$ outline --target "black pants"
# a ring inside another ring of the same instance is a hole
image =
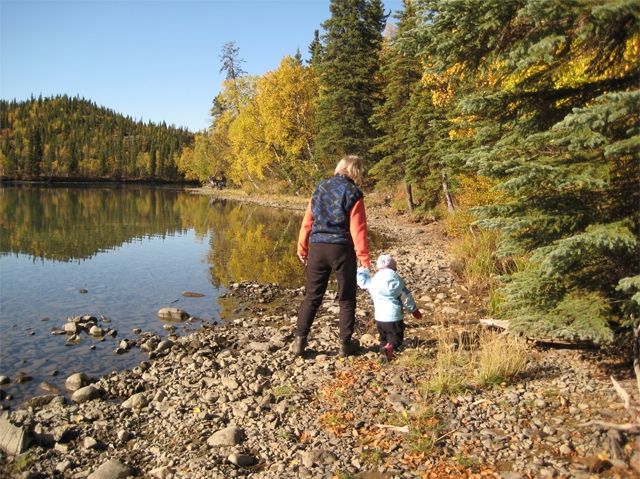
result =
[[[403,319],[399,321],[391,322],[384,322],[376,321],[376,325],[379,335],[380,346],[385,346],[388,342],[393,345],[395,350],[397,350],[403,342],[405,326]]]
[[[306,272],[307,276],[306,295],[298,315],[296,336],[308,336],[317,312],[323,300],[331,272],[334,271],[338,282],[338,298],[340,310],[339,317],[339,335],[341,342],[350,340],[354,330],[355,318],[357,282],[356,283],[357,261],[353,245],[341,245],[321,243],[310,243]]]

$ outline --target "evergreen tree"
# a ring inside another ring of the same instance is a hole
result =
[[[382,33],[387,19],[380,0],[332,0],[330,5],[331,17],[321,25],[326,33],[322,36],[323,48],[321,60],[315,64],[320,86],[320,95],[317,105],[315,149],[314,155],[329,168],[336,159],[346,154],[359,154],[368,166],[373,164],[373,154],[369,153],[379,132],[369,122],[375,107],[382,100],[380,72],[380,54],[382,46]]]
[[[321,41],[320,42],[319,30],[314,30],[314,38],[308,47],[308,51],[310,55],[310,59],[308,61],[309,65],[316,67],[322,60],[323,47]]]
[[[415,182],[416,177],[408,177],[405,168],[411,154],[407,140],[415,103],[411,101],[419,87],[422,74],[422,64],[412,51],[401,51],[399,41],[414,24],[416,17],[415,10],[409,0],[404,0],[404,10],[394,16],[399,21],[394,37],[389,40],[389,45],[383,55],[381,72],[385,81],[384,94],[384,103],[376,107],[370,122],[380,130],[382,135],[377,139],[373,152],[383,155],[369,173],[376,179],[378,185],[395,186],[398,181],[404,181],[407,187],[409,211],[413,209],[411,184]]]
[[[32,99],[26,102],[8,102],[0,100],[0,116],[8,123],[0,125],[0,142],[2,167],[5,175],[15,176],[44,174],[51,177],[64,173],[89,177],[109,175],[117,176],[122,173],[136,177],[136,163],[140,153],[148,153],[151,144],[162,144],[157,160],[156,174],[160,176],[169,171],[165,166],[169,152],[168,142],[175,141],[186,147],[193,141],[193,135],[182,129],[156,125],[150,122],[146,125],[118,115],[112,111],[80,98],[72,98],[65,95],[56,97]],[[175,179],[175,165],[168,179]]]
[[[422,48],[421,55],[431,66],[430,72],[438,76],[457,71],[458,83],[455,100],[460,128],[466,130],[464,141],[455,142],[451,157],[466,158],[471,167],[500,182],[501,202],[474,210],[482,218],[478,225],[503,231],[498,254],[503,257],[519,254],[530,258],[528,268],[503,278],[504,316],[512,321],[512,329],[530,334],[599,339],[612,339],[612,322],[619,322],[639,311],[633,295],[640,284],[638,231],[640,226],[638,181],[640,170],[637,153],[640,139],[638,79],[640,75],[640,61],[637,50],[640,7],[635,1],[604,2],[597,0],[488,0],[481,2],[469,0],[417,1],[424,22],[412,34]]]
[[[44,154],[41,135],[38,128],[32,128],[29,137],[29,146],[25,168],[26,172],[31,175],[39,175]]]

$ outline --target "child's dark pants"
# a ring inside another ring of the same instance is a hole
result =
[[[379,335],[380,346],[385,346],[388,342],[393,345],[395,350],[397,350],[403,342],[404,338],[405,325],[403,319],[398,321],[390,322],[383,322],[377,321],[375,322]]]

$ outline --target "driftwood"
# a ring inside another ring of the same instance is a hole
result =
[[[491,326],[506,330],[509,330],[509,321],[494,319],[487,318],[485,319],[479,319],[480,323],[486,326]]]
[[[636,378],[638,390],[640,393],[640,324],[634,329],[634,362],[633,360],[634,367],[634,371],[636,375]]]
[[[611,429],[607,433],[607,442],[608,448],[610,452],[611,457],[615,459],[623,459],[623,437],[619,430]]]
[[[635,434],[636,433],[640,433],[640,424],[621,424],[604,422],[604,421],[593,420],[586,423],[578,424],[577,427],[582,427],[597,426],[601,427],[605,429],[614,429],[614,430],[627,432]]]
[[[630,410],[630,396],[615,379],[614,379],[612,375],[610,378],[613,384],[616,391],[619,395],[624,401],[624,405],[625,409]]]
[[[409,427],[405,425],[401,427],[397,426],[388,425],[380,424],[376,424],[377,427],[384,429],[390,430],[401,433],[408,433],[409,431]]]

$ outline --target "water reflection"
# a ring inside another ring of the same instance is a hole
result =
[[[76,372],[85,372],[98,376],[138,365],[146,357],[137,348],[124,355],[114,354],[118,341],[125,337],[135,339],[133,328],[167,337],[157,316],[158,309],[171,305],[185,310],[192,316],[208,322],[233,317],[233,311],[218,299],[233,281],[276,282],[284,286],[299,287],[305,284],[304,269],[295,254],[295,245],[302,216],[301,212],[265,208],[227,201],[215,201],[210,198],[167,187],[43,187],[0,187],[0,374],[15,378],[19,371],[35,378],[27,384],[3,387],[16,398],[12,403],[14,407],[24,399],[44,392],[40,386],[44,380],[63,390],[65,378]],[[98,341],[83,335],[80,344],[65,347],[66,336],[52,336],[51,330],[61,328],[67,317],[84,314],[111,318],[110,326],[119,331],[117,338]],[[179,325],[178,332],[181,336],[197,329],[196,325]],[[183,291],[202,293],[204,298],[184,298]],[[58,376],[48,375],[55,370],[60,371]],[[78,294],[82,288],[89,293]]]

